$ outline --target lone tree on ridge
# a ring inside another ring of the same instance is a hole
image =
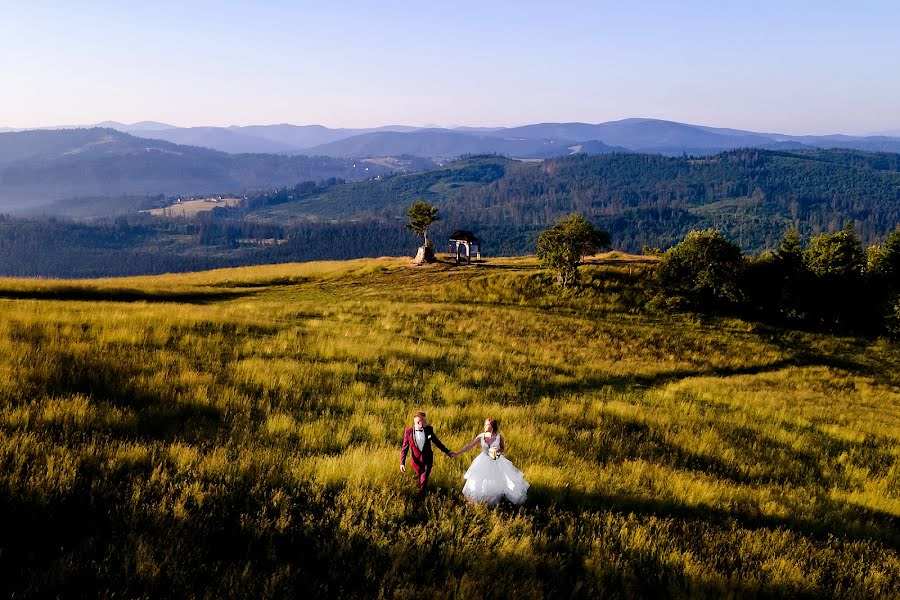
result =
[[[595,253],[602,248],[608,247],[610,242],[609,233],[599,229],[581,215],[572,214],[541,233],[538,242],[538,257],[544,266],[554,272],[558,283],[564,287],[574,284],[578,277],[578,267],[584,257]]]
[[[423,237],[423,245],[419,248],[415,259],[417,263],[426,262],[433,262],[435,259],[431,243],[428,239],[428,229],[432,224],[440,219],[437,208],[418,200],[409,207],[407,214],[408,221],[404,226],[416,235]]]

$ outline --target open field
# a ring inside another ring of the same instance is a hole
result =
[[[218,207],[231,207],[236,206],[240,203],[240,199],[236,198],[223,198],[218,200],[208,199],[196,199],[181,201],[166,207],[158,208],[145,211],[155,216],[178,217],[190,217],[202,212],[210,211]]]
[[[805,333],[734,320],[646,312],[649,259],[612,254],[592,259],[577,290],[559,292],[530,258],[494,260],[475,267],[409,267],[406,258],[253,267],[192,274],[90,281],[0,280],[0,594],[22,596],[336,597],[711,597],[731,596],[888,597],[900,584],[900,347],[888,341]],[[413,410],[422,408],[446,445],[457,450],[477,433],[486,415],[500,419],[510,458],[533,484],[525,507],[488,509],[463,501],[461,477],[474,453],[455,459],[437,455],[431,496],[417,504],[412,476],[398,473],[398,445]]]

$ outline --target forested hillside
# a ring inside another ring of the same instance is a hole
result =
[[[115,211],[116,218],[86,222],[5,219],[0,225],[0,273],[11,275],[47,275],[67,277],[169,272],[258,263],[413,254],[416,240],[402,228],[406,210],[417,198],[439,207],[442,219],[432,229],[438,252],[445,249],[447,234],[456,229],[472,230],[483,240],[482,251],[490,256],[534,253],[539,232],[569,213],[580,213],[611,233],[612,247],[637,253],[645,246],[663,248],[674,245],[693,229],[715,228],[737,243],[746,254],[774,248],[787,228],[794,222],[804,236],[841,229],[848,219],[865,245],[877,243],[900,222],[900,155],[840,150],[782,152],[749,149],[732,151],[709,157],[670,157],[634,154],[565,157],[538,162],[517,161],[497,156],[469,157],[429,171],[379,176],[350,184],[334,178],[250,195],[238,208],[220,208],[193,218],[175,220]],[[104,205],[100,199],[74,202],[84,214]],[[141,198],[107,198],[108,203],[139,206]],[[156,195],[145,200],[158,204],[162,199]]]
[[[503,253],[533,252],[534,233],[570,212],[582,213],[612,233],[614,246],[633,252],[645,245],[665,247],[675,243],[693,228],[719,228],[749,253],[772,247],[793,221],[807,234],[842,227],[847,219],[853,220],[863,241],[874,242],[900,223],[900,155],[839,150],[787,152],[748,149],[728,152],[709,157],[669,157],[641,154],[617,154],[563,157],[532,164],[486,156],[465,160],[435,171],[394,176],[324,190],[319,196],[281,205],[275,212],[260,211],[262,217],[281,222],[287,218],[344,219],[374,216],[399,219],[416,197],[437,205],[445,216],[445,228],[464,227],[492,233],[487,242]]]

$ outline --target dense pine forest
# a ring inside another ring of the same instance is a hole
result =
[[[416,242],[402,227],[403,214],[412,202],[419,198],[438,207],[442,217],[433,230],[440,251],[447,236],[453,229],[470,229],[482,238],[484,253],[495,256],[534,253],[538,233],[567,213],[579,213],[611,233],[613,248],[639,253],[645,247],[666,249],[693,230],[715,228],[749,254],[776,248],[784,232],[793,224],[805,236],[842,229],[848,220],[865,246],[877,243],[900,223],[900,155],[843,150],[785,152],[749,149],[703,157],[620,154],[566,157],[537,162],[515,161],[496,156],[469,157],[426,172],[386,175],[355,183],[332,179],[249,195],[239,208],[221,208],[190,218],[161,218],[138,213],[139,201],[124,197],[132,211],[88,220],[4,219],[0,226],[0,273],[8,275],[77,277],[169,272],[265,263],[412,254]],[[82,206],[116,206],[115,199],[80,201]],[[145,205],[160,206],[160,196],[151,196]]]

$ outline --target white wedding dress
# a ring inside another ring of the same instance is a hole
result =
[[[489,446],[485,440],[485,434],[481,433],[480,437],[481,452],[473,461],[464,476],[466,482],[463,488],[463,495],[472,502],[484,502],[490,505],[494,505],[504,498],[517,505],[525,502],[529,484],[525,479],[522,473],[502,453],[496,460],[491,457],[489,451],[491,447],[499,450],[500,436],[496,437]]]

